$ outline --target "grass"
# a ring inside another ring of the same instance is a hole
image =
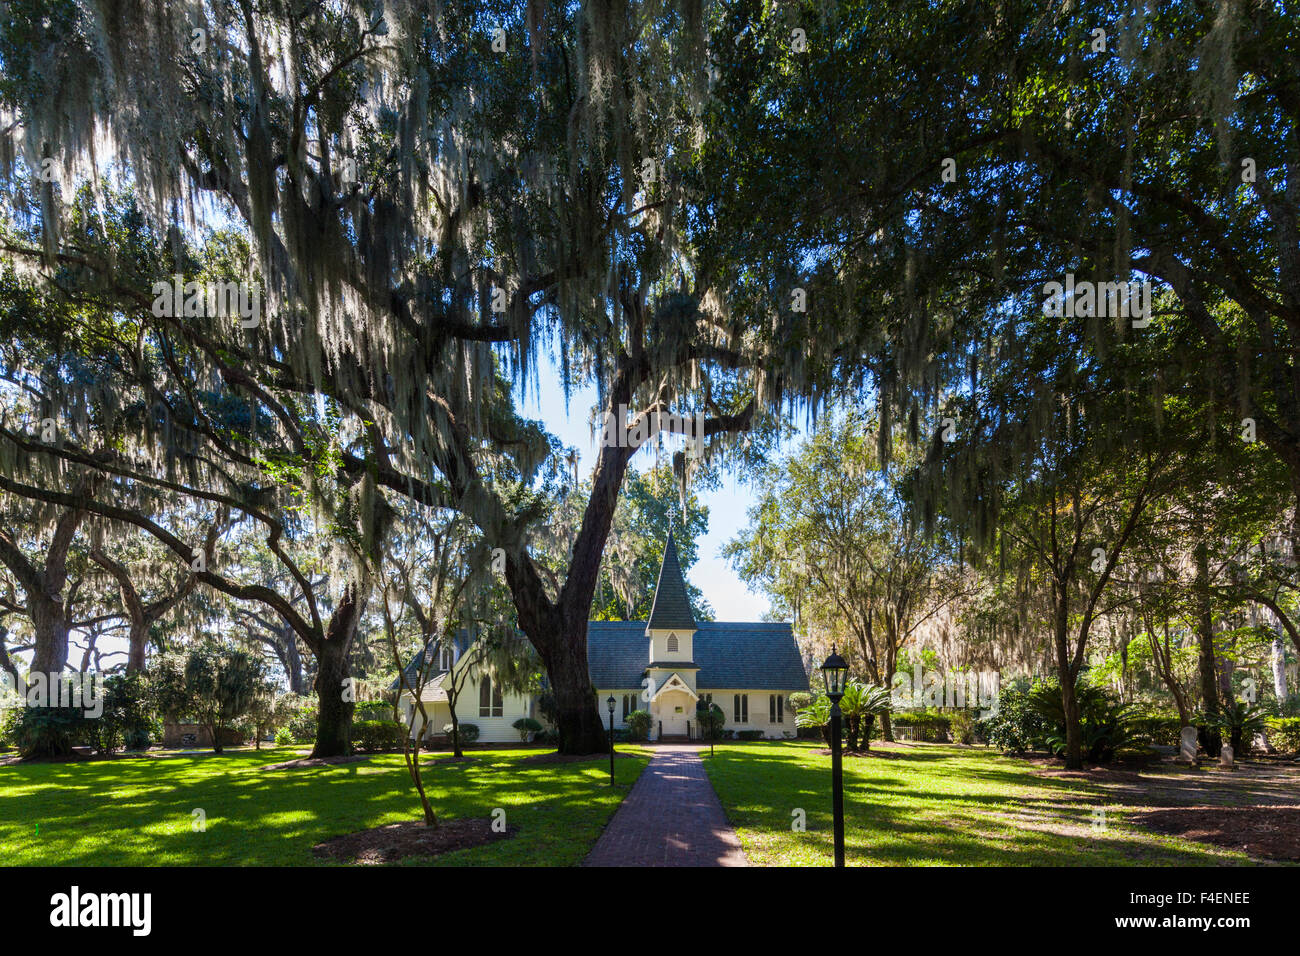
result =
[[[326,865],[312,855],[312,846],[330,837],[420,816],[419,802],[400,754],[378,755],[363,761],[320,768],[266,772],[258,768],[301,755],[296,749],[232,750],[221,756],[189,754],[161,759],[124,759],[78,763],[23,764],[0,767],[0,856],[7,865],[125,866],[130,865]],[[581,861],[648,761],[648,754],[625,746],[621,750],[638,756],[616,761],[616,787],[610,788],[607,760],[551,764],[521,763],[539,750],[472,750],[473,761],[424,767],[422,776],[436,812],[445,817],[490,816],[495,807],[505,808],[508,824],[520,828],[513,838],[436,857],[436,865],[511,866],[572,865]],[[206,831],[194,829],[196,807],[206,814]]]
[[[846,865],[991,865],[1014,866],[1103,865],[1221,865],[1254,863],[1244,854],[1124,825],[1129,812],[1089,781],[1038,776],[1026,762],[985,749],[919,744],[890,750],[898,756],[844,759]],[[718,744],[716,756],[702,755],[709,776],[751,862],[760,865],[830,865],[833,859],[830,756],[813,753],[825,746],[814,740]],[[1093,811],[1105,807],[1105,829],[1093,829]],[[800,808],[806,815],[805,833],[792,827]]]

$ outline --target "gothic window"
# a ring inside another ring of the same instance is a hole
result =
[[[783,695],[769,695],[769,721],[772,723],[784,723],[784,699]]]
[[[679,642],[677,636],[671,633],[667,639],[667,651],[670,653],[677,653],[679,649]]]
[[[479,717],[499,717],[503,715],[503,698],[499,687],[493,685],[490,677],[484,676],[480,684],[479,693]]]

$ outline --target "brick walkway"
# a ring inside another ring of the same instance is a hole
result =
[[[585,866],[748,866],[734,829],[727,821],[718,798],[704,770],[697,744],[664,744],[656,747],[654,756],[584,862]]]

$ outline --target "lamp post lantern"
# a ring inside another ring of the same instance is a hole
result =
[[[610,764],[610,779],[611,787],[614,786],[614,781],[615,777],[614,766],[613,729],[613,719],[615,708],[615,699],[612,695],[607,698],[607,706],[609,717],[609,742]]]
[[[839,703],[843,695],[848,669],[847,662],[837,654],[834,644],[832,652],[821,667],[824,677],[826,692],[831,704],[832,789],[834,828],[834,866],[844,867],[844,830],[841,751],[841,712]]]

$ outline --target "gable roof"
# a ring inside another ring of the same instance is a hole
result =
[[[419,678],[421,669],[424,665],[425,655],[436,646],[437,641],[431,641],[404,667],[405,683],[400,675],[390,684],[389,691],[400,690],[406,694],[408,683],[412,688]],[[459,659],[472,643],[467,629],[459,629],[453,637],[453,645],[455,649],[455,659]],[[426,686],[435,683],[435,675],[441,672],[431,666],[426,676]]]
[[[790,625],[783,622],[730,623],[705,621],[697,623],[693,643],[693,659],[697,668],[696,687],[700,689],[808,690],[808,680]],[[593,684],[601,690],[641,688],[647,667],[648,648],[644,623],[592,621],[588,625],[588,654],[589,670]]]
[[[675,544],[670,532],[668,536],[651,612],[645,629],[673,629],[692,630],[696,627]]]
[[[782,691],[808,690],[809,683],[790,625],[783,622],[734,623],[703,621],[696,625],[693,654],[697,689],[742,689]],[[592,621],[588,623],[588,666],[593,685],[602,691],[641,688],[647,669],[648,645],[643,622]],[[455,637],[458,656],[470,645],[468,633],[460,630]],[[422,652],[406,668],[413,681],[423,660]],[[395,680],[389,690],[406,689]],[[681,669],[681,661],[669,665]]]

